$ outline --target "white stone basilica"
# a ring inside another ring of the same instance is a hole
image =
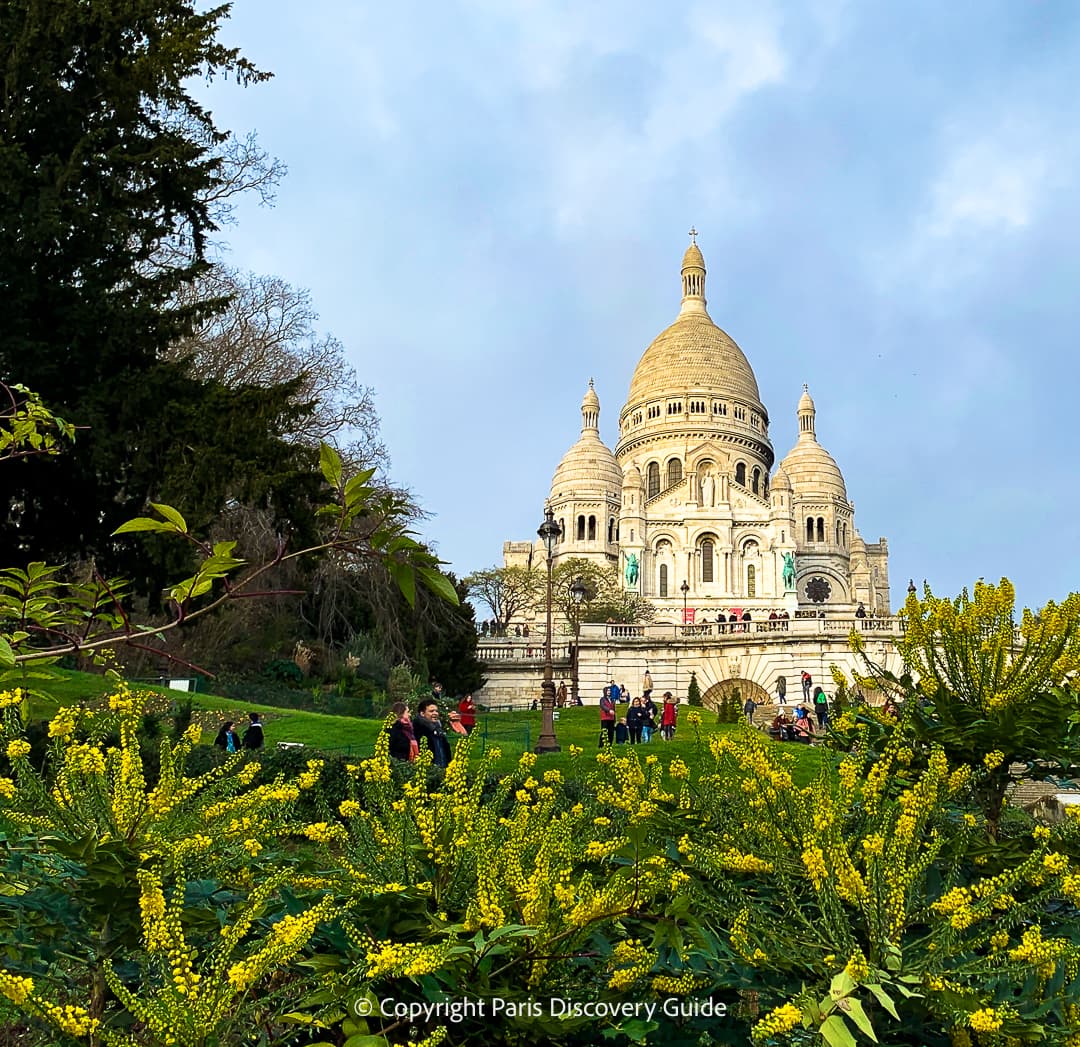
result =
[[[750,611],[754,622],[784,608],[791,617],[852,616],[860,603],[870,616],[890,615],[887,541],[865,542],[855,527],[854,507],[836,461],[817,440],[815,404],[805,386],[797,405],[798,441],[775,470],[768,415],[749,361],[734,340],[713,322],[706,309],[704,259],[696,243],[691,243],[682,260],[682,302],[676,320],[652,341],[637,364],[619,420],[619,438],[613,453],[599,435],[600,402],[591,380],[581,405],[581,435],[555,469],[548,502],[563,532],[555,560],[575,556],[618,566],[622,583],[655,603],[657,622],[682,623],[712,621],[718,613]],[[505,564],[543,564],[543,552],[535,542],[506,542]]]

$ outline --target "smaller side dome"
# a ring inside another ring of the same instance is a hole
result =
[[[846,501],[847,496],[845,483],[841,471],[833,458],[818,442],[816,435],[816,408],[805,384],[798,405],[799,436],[795,446],[781,462],[780,470],[787,474],[796,495],[803,496],[826,496],[837,495]]]
[[[552,481],[550,497],[553,502],[567,496],[571,493],[601,495],[610,491],[616,493],[622,488],[622,472],[612,452],[601,440],[599,434],[599,421],[600,403],[591,378],[581,404],[582,426],[580,438],[565,454],[556,469]]]
[[[790,491],[792,486],[787,474],[781,464],[774,475],[771,486],[773,491],[785,490]]]
[[[623,476],[623,487],[638,488],[644,485],[640,470],[636,464],[631,463],[624,471]]]

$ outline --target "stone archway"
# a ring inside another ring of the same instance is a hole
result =
[[[739,701],[740,709],[742,704],[750,696],[759,705],[769,704],[770,700],[769,695],[762,686],[751,680],[740,678],[731,678],[712,685],[702,696],[702,702],[705,707],[714,710],[718,710],[722,699],[735,690],[739,690]]]

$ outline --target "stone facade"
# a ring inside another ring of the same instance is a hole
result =
[[[619,437],[613,452],[599,438],[600,401],[591,379],[581,406],[581,435],[555,469],[548,502],[562,530],[554,561],[575,556],[617,566],[624,584],[654,603],[657,623],[682,626],[715,622],[718,615],[749,613],[753,622],[767,621],[771,613],[785,611],[790,618],[853,619],[860,603],[868,616],[890,619],[887,540],[866,543],[856,528],[855,510],[838,465],[817,439],[817,409],[805,385],[796,407],[799,437],[776,468],[769,418],[750,362],[733,339],[713,322],[706,309],[704,256],[692,242],[681,263],[682,299],[677,319],[648,346],[636,367],[619,418]],[[544,551],[536,542],[506,542],[504,563],[544,565]],[[781,644],[777,633],[765,631],[763,639],[794,655],[792,634]],[[703,690],[715,673],[704,667]],[[581,662],[583,681],[593,669]],[[772,663],[764,676],[780,671]]]

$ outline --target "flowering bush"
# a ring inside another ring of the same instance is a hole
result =
[[[158,783],[148,786],[137,733],[147,698],[118,680],[107,709],[93,714],[75,707],[61,707],[49,725],[50,753],[45,773],[31,767],[18,711],[23,699],[18,690],[0,693],[0,743],[13,767],[12,778],[0,779],[0,818],[8,829],[3,884],[10,901],[3,916],[7,939],[22,946],[8,949],[7,970],[0,970],[0,994],[61,1032],[115,1041],[115,1024],[136,1018],[166,1042],[201,1044],[221,1027],[243,1020],[238,1000],[256,980],[294,956],[328,908],[316,899],[293,926],[273,920],[267,945],[254,948],[248,934],[257,915],[271,914],[282,889],[303,884],[296,874],[270,876],[253,889],[259,864],[270,865],[304,781],[252,785],[259,764],[239,765],[240,755],[194,778],[185,776],[185,759],[202,734],[195,723],[177,744],[162,741]],[[193,893],[230,923],[220,937],[205,938],[205,916],[190,911]],[[190,943],[187,924],[193,920],[202,942]],[[239,968],[225,966],[238,951],[246,955]],[[118,999],[129,1011],[126,1020],[114,1005]]]

